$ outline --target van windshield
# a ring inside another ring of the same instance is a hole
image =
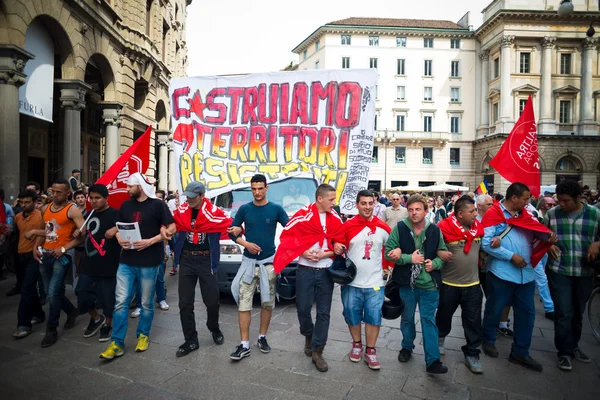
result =
[[[303,178],[293,177],[278,182],[270,183],[268,187],[267,198],[269,201],[281,205],[288,214],[292,214],[301,208],[313,202],[317,186],[316,182],[312,179],[308,178]],[[253,201],[253,197],[249,187],[235,190],[221,194],[214,201],[216,205],[228,211],[233,219],[241,205]]]

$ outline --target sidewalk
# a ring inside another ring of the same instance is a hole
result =
[[[275,308],[268,336],[273,351],[263,355],[255,345],[258,329],[259,307],[254,308],[251,330],[252,356],[237,363],[230,360],[229,355],[239,342],[236,306],[230,297],[222,299],[220,323],[225,336],[225,345],[216,346],[205,326],[206,313],[198,291],[196,297],[196,318],[200,341],[200,349],[183,358],[175,358],[177,347],[183,343],[177,303],[177,277],[166,276],[170,311],[156,309],[149,351],[134,354],[136,320],[131,318],[124,356],[111,362],[100,361],[97,356],[108,344],[98,342],[98,336],[86,340],[82,335],[90,317],[80,316],[74,329],[64,332],[60,328],[58,344],[46,349],[39,347],[45,330],[43,325],[34,325],[34,333],[23,340],[13,340],[19,296],[6,297],[5,293],[14,285],[14,276],[9,275],[9,279],[0,283],[0,398],[13,400],[56,399],[166,399],[170,400],[185,399],[428,399],[600,399],[600,345],[592,335],[585,320],[581,347],[594,361],[589,365],[574,360],[572,372],[558,371],[553,340],[553,323],[545,319],[541,303],[536,299],[537,313],[531,355],[544,365],[544,372],[537,373],[508,362],[510,340],[502,337],[498,339],[499,358],[495,359],[482,355],[484,375],[474,375],[465,366],[460,348],[464,341],[460,324],[460,309],[455,316],[453,329],[446,341],[447,352],[441,359],[449,368],[448,374],[436,376],[426,375],[420,332],[413,359],[408,364],[401,364],[396,360],[401,341],[399,321],[384,321],[377,349],[382,365],[381,371],[371,371],[364,362],[352,363],[347,356],[350,349],[350,337],[343,319],[338,287],[334,296],[329,340],[324,355],[330,366],[328,373],[319,373],[303,352],[304,338],[300,335],[294,302],[279,303]],[[75,299],[71,289],[67,286],[70,299]],[[66,318],[61,314],[61,327]]]

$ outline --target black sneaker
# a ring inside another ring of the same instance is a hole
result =
[[[196,350],[200,347],[197,343],[193,342],[187,342],[185,343],[179,347],[176,353],[176,357],[182,357],[187,355],[191,352]]]
[[[412,352],[404,348],[402,348],[399,353],[398,357],[398,361],[401,362],[405,363],[409,361],[412,356]]]
[[[90,318],[90,322],[89,322],[88,326],[84,332],[83,337],[88,338],[94,336],[100,329],[103,325],[105,321],[105,317],[101,314],[99,321],[97,322],[92,318]]]
[[[503,328],[497,327],[497,333],[505,337],[512,338],[514,337],[514,332],[509,328]]]
[[[560,370],[567,371],[571,371],[572,369],[572,365],[570,357],[566,356],[560,356],[558,362],[558,367]]]
[[[55,344],[57,340],[58,336],[58,334],[56,330],[48,330],[45,335],[41,343],[41,347],[44,348],[49,347]]]
[[[230,358],[233,360],[239,361],[243,358],[250,356],[250,354],[251,350],[249,348],[245,348],[241,343],[240,345],[238,345],[233,353],[231,353]]]
[[[76,320],[79,314],[77,310],[73,310],[70,314],[67,315],[67,319],[64,325],[64,329],[67,330],[72,328],[75,326]]]
[[[511,352],[509,356],[509,361],[523,366],[528,369],[535,371],[540,372],[543,370],[543,366],[529,356],[525,357],[516,356]]]
[[[442,364],[439,360],[436,360],[426,368],[426,372],[428,373],[435,374],[444,374],[448,372],[448,368]]]
[[[585,363],[589,363],[592,361],[591,360],[586,354],[582,352],[580,348],[576,348],[574,351],[574,358],[579,361]]]
[[[496,344],[487,343],[483,343],[482,346],[483,351],[486,355],[495,358],[499,357],[499,353],[495,345]]]
[[[259,338],[257,342],[257,345],[262,353],[268,353],[271,351],[271,347],[269,346],[267,341],[266,336],[262,336],[264,337]]]
[[[216,328],[218,329],[212,330],[211,329],[212,338],[213,336],[213,341],[218,345],[222,345],[224,342],[224,336],[220,329]]]
[[[34,317],[36,316],[32,317],[31,324],[34,325],[42,323],[45,321],[45,316],[41,317]]]
[[[110,340],[112,335],[112,327],[105,323],[101,326],[100,331],[99,342],[105,342]]]

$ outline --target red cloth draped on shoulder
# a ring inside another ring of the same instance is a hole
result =
[[[451,216],[439,222],[437,226],[440,228],[446,242],[466,240],[466,243],[464,247],[464,251],[467,255],[469,253],[474,239],[483,237],[484,233],[483,227],[476,218],[469,230],[465,230],[461,224],[457,221],[456,215],[452,214]]]
[[[274,260],[274,269],[276,274],[279,274],[287,265],[317,242],[322,242],[325,238],[327,241],[327,250],[333,250],[333,242],[344,242],[344,234],[342,230],[343,223],[338,214],[334,211],[326,213],[326,228],[324,231],[321,221],[318,209],[316,203],[312,203],[296,212],[288,222],[282,232],[276,254]]]
[[[199,233],[221,233],[221,239],[228,239],[227,230],[232,224],[232,218],[228,217],[222,209],[211,203],[208,199],[204,198],[204,200],[197,215],[194,227],[191,226],[192,214],[192,209],[187,202],[181,204],[175,211],[173,215],[177,230],[194,233],[193,242],[198,243],[198,237]]]
[[[391,232],[391,228],[377,216],[373,216],[369,221],[359,215],[356,216],[346,221],[343,226],[345,240],[343,244],[347,247],[349,246],[351,240],[362,231],[365,227],[369,228],[371,233],[374,233],[378,227],[384,230],[389,234]],[[382,248],[382,269],[391,269],[394,267],[394,263],[390,262],[385,259],[385,245]]]
[[[535,216],[525,208],[519,213],[517,217],[510,218],[506,218],[499,203],[493,205],[485,214],[482,220],[482,225],[484,229],[488,227],[497,225],[501,223],[506,223],[510,225],[535,232],[547,233],[551,233],[551,230],[539,222]],[[548,251],[552,245],[552,244],[547,241],[543,241],[535,239],[532,244],[533,248],[532,250],[531,265],[534,268]]]

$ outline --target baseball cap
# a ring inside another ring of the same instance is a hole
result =
[[[73,168],[72,173],[79,173],[82,172],[78,169],[74,169]]]
[[[190,182],[192,183],[188,184],[183,194],[184,195],[188,198],[194,198],[201,194],[204,194],[206,191],[205,186],[200,182]]]

